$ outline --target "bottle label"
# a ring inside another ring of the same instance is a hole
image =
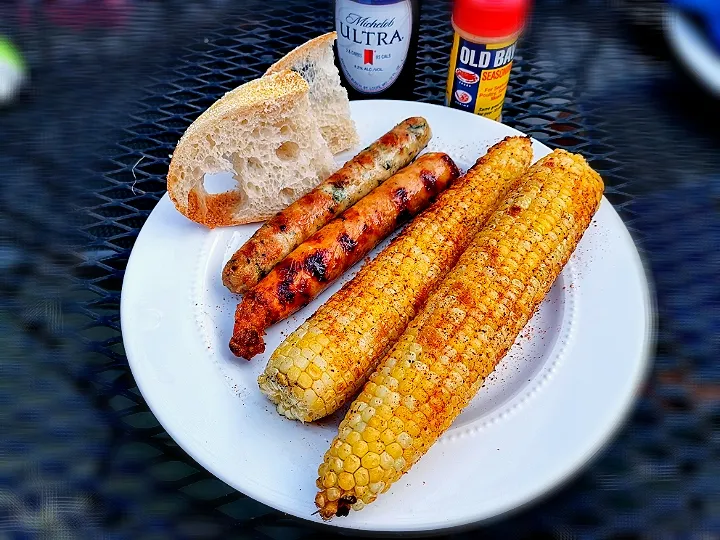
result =
[[[411,0],[336,0],[335,18],[337,34],[337,48],[341,67],[348,82],[357,90],[364,93],[373,94],[379,93],[389,88],[397,79],[402,71],[408,52],[412,30],[412,11]]]
[[[446,104],[452,107],[468,111],[495,120],[500,119],[517,40],[488,44],[478,44],[466,40],[455,33],[446,92]]]

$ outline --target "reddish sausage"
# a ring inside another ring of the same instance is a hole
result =
[[[442,153],[431,153],[420,157],[417,161],[399,172],[312,236],[290,254],[244,296],[236,311],[234,329],[230,347],[234,354],[248,359],[265,351],[263,338],[266,328],[286,318],[307,304],[343,273],[360,260],[376,245],[400,224],[425,209],[436,196],[458,177],[459,171],[450,157]]]

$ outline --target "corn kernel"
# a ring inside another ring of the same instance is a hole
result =
[[[356,475],[356,479],[355,494],[358,499],[362,499],[364,500],[367,495],[368,493],[369,495],[369,489],[366,484],[360,485],[358,482],[357,477]]]
[[[284,357],[282,361],[279,365],[279,370],[283,373],[287,374],[288,370],[294,365],[293,359],[290,357]]]
[[[321,378],[322,374],[322,371],[316,364],[312,363],[314,364],[309,364],[306,369],[307,374],[314,380],[317,381]]]
[[[344,471],[349,473],[353,473],[359,468],[361,464],[361,460],[357,456],[350,454],[344,461],[344,468],[343,466]]]
[[[367,442],[371,442],[375,441],[379,439],[380,434],[378,430],[367,425],[362,433],[363,439]]]
[[[407,379],[399,379],[400,381],[398,388],[398,391],[402,394],[406,395],[411,393],[413,389],[413,384],[411,380]]]
[[[287,374],[288,379],[291,383],[295,383],[298,379],[302,372],[301,371],[297,366],[293,365],[288,369]]]
[[[410,411],[414,411],[417,403],[417,399],[411,395],[407,395],[402,401],[403,405]]]
[[[381,433],[380,441],[387,445],[395,441],[395,434],[391,429],[387,429]]]
[[[363,421],[368,422],[372,419],[375,414],[375,409],[372,407],[367,407],[362,410],[361,416]]]
[[[332,471],[336,473],[339,473],[343,471],[344,464],[342,460],[336,457],[330,459],[330,466]]]
[[[354,430],[344,439],[349,443],[349,444],[354,445],[363,439],[362,438],[362,437],[358,431]]]
[[[331,471],[326,473],[326,474],[322,476],[322,484],[324,488],[329,488],[337,484],[337,474]]]
[[[397,441],[400,446],[404,449],[409,447],[412,443],[412,439],[408,433],[406,432],[402,432],[404,433],[400,433],[397,437]]]
[[[325,370],[327,367],[327,363],[326,359],[322,356],[318,355],[313,359],[314,365],[315,365],[321,370]]]
[[[406,428],[408,434],[412,437],[417,437],[420,433],[420,428],[417,424],[417,423],[411,420],[405,423],[405,430]]]
[[[396,459],[402,456],[402,447],[396,442],[393,443],[388,445],[387,444],[386,451],[393,459]]]
[[[408,463],[414,463],[418,460],[421,455],[414,447],[411,446],[403,450],[403,456]]]
[[[344,460],[346,459],[351,455],[352,451],[352,447],[349,443],[344,443],[339,446],[339,447],[337,451],[337,454],[339,458]]]
[[[385,482],[379,481],[381,482],[377,482],[369,484],[369,487],[370,491],[374,494],[378,494],[382,491],[385,486]]]
[[[421,425],[425,425],[425,424],[428,419],[422,411],[416,411],[413,415],[412,419],[416,424]]]
[[[377,430],[382,433],[387,427],[387,421],[379,416],[375,415],[368,422],[368,426],[373,428]]]
[[[356,486],[366,486],[369,482],[369,474],[367,468],[359,468],[354,474],[355,482]]]
[[[318,398],[317,394],[311,389],[307,389],[304,393],[303,398],[305,403],[312,407]]]
[[[402,420],[403,421],[407,421],[413,418],[413,413],[412,413],[404,406],[399,406],[395,411],[395,416]]]
[[[385,450],[385,444],[381,441],[377,440],[379,441],[375,441],[368,443],[368,450],[375,453],[379,455],[380,454]]]
[[[305,370],[308,366],[309,362],[308,359],[303,356],[299,356],[294,359],[294,365],[300,369],[301,370]]]
[[[352,453],[361,458],[368,452],[368,444],[364,440],[360,440],[352,445]]]
[[[347,439],[353,431],[351,427],[346,424],[341,424],[341,425],[338,432],[338,438],[347,442]]]
[[[389,469],[393,467],[394,459],[387,451],[379,456],[379,465],[384,469]]]
[[[417,389],[416,387],[412,393],[412,397],[418,402],[421,403],[425,403],[428,398],[428,394],[423,388],[419,387]]]
[[[395,420],[392,413],[392,409],[388,404],[384,404],[379,406],[376,412],[377,415],[389,421],[391,426],[393,420]]]
[[[389,421],[388,425],[390,430],[391,428],[394,432],[399,433],[397,432],[402,432],[405,427],[405,424],[400,418],[396,417],[392,417]]]
[[[351,490],[355,485],[355,480],[353,475],[348,472],[343,472],[338,475],[338,486],[342,489],[346,491]]]
[[[363,467],[369,470],[371,470],[381,465],[381,457],[377,454],[373,452],[367,452],[363,457],[361,461]]]
[[[377,482],[383,479],[385,471],[381,466],[377,467],[369,470],[369,483]]]
[[[400,394],[395,391],[391,391],[385,399],[385,404],[389,405],[391,407],[396,407],[400,404],[401,398]]]

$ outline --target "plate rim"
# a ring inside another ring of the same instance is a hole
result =
[[[627,228],[613,207],[604,199],[621,226],[635,263],[634,267],[640,282],[645,318],[645,330],[642,337],[642,357],[632,387],[619,407],[621,413],[616,415],[611,426],[599,433],[582,457],[566,468],[563,475],[555,478],[546,485],[541,486],[534,492],[528,493],[519,502],[486,517],[482,512],[466,516],[464,520],[437,527],[366,528],[343,520],[320,522],[294,513],[292,509],[286,508],[262,494],[249,494],[247,486],[240,490],[232,480],[210,461],[207,454],[195,448],[195,444],[184,438],[162,406],[157,403],[142,369],[138,363],[141,354],[135,354],[134,345],[126,341],[126,331],[130,326],[127,297],[138,281],[126,279],[138,271],[134,268],[140,264],[135,248],[148,232],[144,224],[133,246],[123,278],[120,307],[120,319],[122,335],[129,366],[139,390],[150,410],[163,428],[180,447],[201,466],[217,478],[243,494],[272,508],[290,514],[306,523],[316,526],[326,526],[349,531],[361,531],[369,533],[398,533],[407,532],[437,534],[469,528],[490,520],[500,519],[510,513],[523,509],[541,497],[557,491],[578,474],[614,439],[631,412],[638,391],[646,379],[652,364],[651,354],[654,346],[655,303],[648,271]],[[430,107],[461,114],[469,114],[439,105],[410,101],[404,101],[400,103],[420,108]],[[383,103],[398,104],[398,101],[382,100],[363,100],[364,106]],[[171,204],[166,192],[151,213],[155,212],[161,204]],[[527,135],[506,125],[508,130],[520,135]],[[542,142],[532,139],[534,143],[550,151]],[[494,121],[472,115],[481,121],[495,123]]]

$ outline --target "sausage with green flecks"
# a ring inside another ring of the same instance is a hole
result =
[[[428,143],[431,137],[431,129],[423,117],[412,117],[401,122],[353,158],[321,184],[269,220],[232,256],[223,269],[222,280],[226,287],[236,293],[244,293],[254,286],[294,249],[331,220],[361,199],[413,160]]]

